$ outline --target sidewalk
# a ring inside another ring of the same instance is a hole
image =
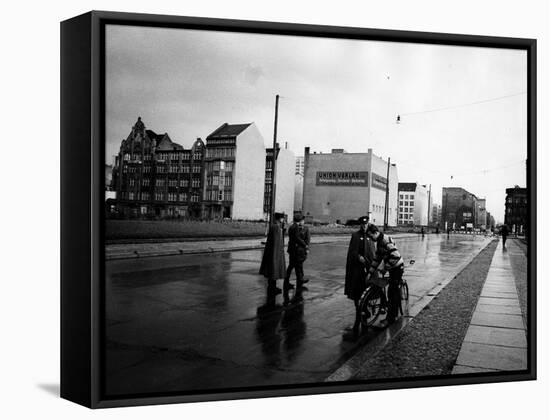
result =
[[[502,248],[502,241],[499,241],[488,274],[457,359],[451,374],[520,370],[527,369],[527,352],[526,329],[523,320],[515,280],[507,250]],[[515,247],[510,240],[507,248]]]
[[[105,247],[105,254],[106,260],[126,259],[148,257],[191,254],[196,254],[256,249],[263,249],[265,238],[253,238],[251,239],[231,239],[217,240],[195,241],[191,240],[185,241],[154,243],[118,244],[107,244]],[[311,239],[312,244],[339,242],[349,241],[351,235],[347,234],[345,235],[314,235]],[[401,233],[391,236],[394,238],[418,237],[418,234]]]

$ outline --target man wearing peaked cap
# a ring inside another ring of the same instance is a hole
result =
[[[355,321],[351,330],[353,334],[353,338],[358,338],[360,323],[359,302],[362,294],[366,287],[366,268],[370,267],[371,263],[375,256],[375,244],[367,235],[367,229],[369,220],[369,216],[362,216],[358,218],[360,225],[360,229],[352,234],[348,249],[346,265],[345,287],[344,292],[347,297],[355,302],[356,314]]]
[[[293,269],[295,270],[296,274],[298,288],[300,288],[307,282],[304,278],[303,264],[307,257],[309,251],[310,237],[309,229],[304,224],[304,217],[300,214],[296,214],[294,217],[294,223],[289,229],[288,233],[289,239],[288,245],[289,261],[289,265],[287,269],[283,286],[284,290],[295,288],[290,282],[290,277]]]

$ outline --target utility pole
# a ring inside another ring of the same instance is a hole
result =
[[[430,219],[431,205],[431,184],[429,185],[428,200],[428,210],[427,225],[428,230],[429,228]]]
[[[389,184],[390,164],[390,158],[388,157],[387,173],[386,182],[386,192],[385,201],[384,222],[384,231],[386,231],[388,226],[389,210],[388,205],[389,207]]]
[[[272,224],[274,220],[275,207],[276,187],[276,171],[277,149],[277,132],[278,118],[278,114],[279,94],[276,95],[275,110],[274,126],[273,145],[272,168],[271,195],[270,212],[270,223]]]

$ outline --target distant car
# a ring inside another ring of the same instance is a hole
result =
[[[357,226],[361,223],[356,219],[348,219],[345,224],[345,226]]]

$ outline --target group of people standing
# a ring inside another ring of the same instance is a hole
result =
[[[276,279],[284,278],[283,289],[287,291],[295,288],[294,284],[290,283],[290,277],[294,269],[296,276],[296,287],[299,289],[304,287],[304,284],[308,282],[304,277],[303,263],[307,258],[309,252],[310,234],[308,227],[304,223],[304,217],[301,215],[294,215],[294,222],[288,230],[288,244],[289,264],[287,268],[285,261],[284,248],[284,236],[285,232],[284,223],[284,213],[274,213],[274,220],[269,229],[260,268],[260,274],[267,278],[268,284],[268,294],[276,295],[282,292],[276,285]]]
[[[377,226],[369,223],[369,216],[363,216],[358,219],[360,228],[352,234],[347,255],[344,293],[349,299],[353,300],[356,310],[354,325],[348,329],[357,337],[360,329],[360,316],[359,305],[361,297],[367,286],[368,281],[378,278],[380,274],[387,271],[389,275],[388,298],[387,306],[388,310],[385,322],[386,326],[392,323],[397,319],[400,300],[399,284],[402,278],[404,270],[404,262],[392,238],[379,230]],[[266,277],[268,282],[268,295],[275,295],[283,292],[276,286],[276,280],[284,277],[283,288],[285,292],[295,287],[289,280],[293,269],[296,273],[296,288],[301,289],[308,280],[304,278],[303,265],[309,253],[310,235],[308,227],[304,225],[304,218],[301,214],[294,217],[294,222],[288,230],[288,242],[289,266],[285,265],[284,244],[284,213],[275,213],[273,222],[269,230],[259,273]]]

